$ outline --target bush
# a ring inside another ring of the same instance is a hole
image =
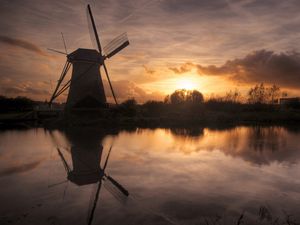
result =
[[[118,106],[118,111],[121,115],[129,117],[133,117],[136,116],[137,112],[137,103],[135,99],[131,99],[127,100],[122,103]]]
[[[34,105],[34,101],[28,98],[24,97],[8,98],[4,96],[0,96],[0,108],[1,112],[21,111],[28,111],[33,110]]]
[[[142,105],[142,109],[143,115],[148,116],[160,116],[163,112],[165,109],[165,104],[163,102],[155,101],[148,101]]]

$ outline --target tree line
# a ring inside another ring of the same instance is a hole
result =
[[[279,99],[283,97],[287,97],[287,93],[283,91],[282,92],[280,87],[274,84],[270,86],[267,86],[263,83],[254,86],[249,89],[246,96],[242,96],[241,92],[237,89],[228,91],[224,96],[216,96],[212,94],[206,101],[207,102],[211,101],[218,102],[238,103],[259,104],[274,104],[279,103]],[[163,103],[170,104],[193,103],[203,103],[204,99],[203,94],[197,90],[189,90],[182,89],[174,91],[172,94],[166,96]]]
[[[280,110],[279,104],[279,99],[283,97],[287,97],[287,93],[283,91],[282,92],[280,87],[275,85],[267,86],[265,84],[261,83],[250,88],[247,93],[243,96],[239,90],[230,90],[222,96],[218,96],[212,95],[206,99],[205,99],[203,94],[197,90],[190,90],[182,89],[176,90],[171,94],[166,96],[163,101],[155,101],[151,100],[146,102],[143,104],[138,104],[134,99],[130,99],[120,104],[113,112],[125,116],[134,116],[138,115],[145,116],[160,116],[164,114],[177,116],[175,115],[187,116],[191,114],[202,114],[210,112],[219,113],[246,113],[267,111],[268,112],[272,112]],[[300,109],[300,104],[285,105],[287,109]]]
[[[15,98],[11,98],[3,96],[0,96],[0,112],[19,111],[29,111],[33,110],[35,103],[34,101],[26,97],[22,97],[20,96]]]

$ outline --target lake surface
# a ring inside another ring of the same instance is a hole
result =
[[[83,128],[64,131],[48,131],[43,129],[15,130],[0,131],[0,224],[150,224],[238,224],[239,219],[242,224],[285,224],[300,221],[300,130],[281,127],[236,127],[225,129],[195,128],[191,129],[141,129],[105,131]],[[103,168],[111,145],[111,150],[104,176]],[[130,192],[128,198],[122,187]],[[111,176],[116,182],[109,180],[106,176]]]

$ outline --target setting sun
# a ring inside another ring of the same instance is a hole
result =
[[[182,89],[191,90],[196,88],[196,84],[191,80],[185,79],[181,80],[179,80],[177,86],[180,88],[178,89]]]
[[[176,79],[174,83],[174,88],[177,89],[184,89],[188,90],[199,89],[200,83],[199,83],[200,81],[199,76],[193,74],[193,75],[181,77]]]

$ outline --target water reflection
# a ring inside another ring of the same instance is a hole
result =
[[[43,161],[39,160],[37,161],[36,161],[20,165],[19,165],[12,167],[4,169],[1,171],[0,172],[0,178],[4,176],[10,176],[14,174],[19,173],[26,172],[36,168],[36,167]]]
[[[226,129],[207,128],[175,129],[145,129],[115,130],[111,131],[92,128],[71,129],[63,131],[46,131],[42,129],[15,131],[8,130],[0,133],[0,201],[7,203],[0,205],[0,224],[149,224],[236,224],[242,212],[244,212],[244,224],[268,224],[268,221],[260,221],[261,214],[268,214],[267,218],[271,225],[278,216],[278,224],[286,223],[286,214],[294,216],[299,222],[300,208],[300,146],[299,142],[300,134],[296,129],[280,127],[233,127]]]
[[[78,186],[94,184],[97,183],[97,188],[93,198],[91,198],[87,221],[88,225],[92,224],[99,197],[100,192],[103,182],[105,188],[117,199],[122,202],[125,202],[129,194],[128,190],[122,186],[119,182],[106,173],[106,167],[107,167],[110,154],[113,148],[112,143],[111,145],[104,162],[103,167],[101,167],[101,161],[103,150],[102,141],[105,136],[105,134],[98,130],[86,128],[74,128],[66,130],[66,134],[71,146],[71,150],[66,152],[71,153],[72,163],[72,168],[69,164],[66,159],[62,150],[57,145],[57,151],[67,174],[67,179]],[[54,135],[50,132],[51,137],[55,140]],[[52,188],[55,185],[51,185]]]
[[[170,129],[171,133],[179,138],[198,138],[202,136],[203,136],[204,132],[204,128],[202,127],[194,127],[192,128],[174,128]]]
[[[296,129],[273,126],[269,127],[255,126],[252,127],[237,127],[226,130],[221,130],[205,128],[181,129],[170,129],[170,132],[174,138],[178,146],[182,146],[181,151],[186,154],[191,154],[192,152],[205,151],[214,151],[216,150],[221,151],[225,154],[235,157],[239,157],[252,163],[261,165],[264,164],[269,164],[275,161],[289,163],[294,163],[299,160],[300,155],[298,148],[298,141],[293,137],[293,133],[289,133],[292,129],[294,133]],[[299,135],[299,132],[294,134],[295,135]]]

